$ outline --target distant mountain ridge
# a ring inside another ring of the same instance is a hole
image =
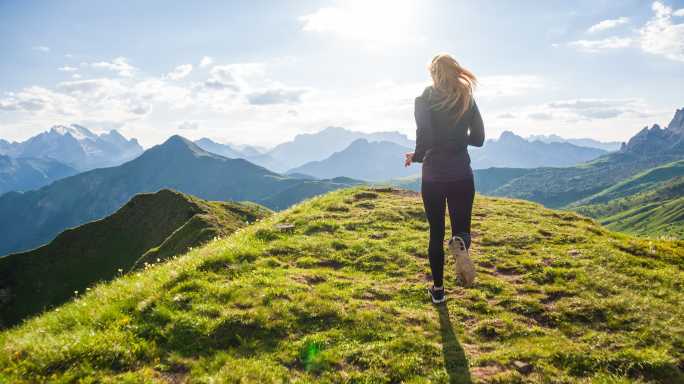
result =
[[[32,248],[46,243],[64,229],[76,226],[107,216],[119,208],[135,194],[169,188],[210,200],[225,201],[230,200],[237,201],[248,200],[263,204],[273,209],[283,209],[305,198],[350,185],[344,182],[328,180],[303,180],[280,175],[242,159],[230,159],[203,150],[192,142],[179,136],[173,136],[164,143],[151,148],[135,159],[117,167],[97,169],[59,180],[44,188],[24,193],[11,192],[0,196],[0,255]]]
[[[610,152],[619,150],[621,146],[622,142],[618,141],[614,141],[604,142],[589,138],[564,138],[554,134],[548,135],[531,135],[526,138],[529,141],[539,141],[547,143],[552,143],[556,142],[561,143],[568,143],[583,147],[595,148]]]
[[[367,181],[379,181],[409,176],[420,172],[419,169],[404,166],[403,162],[405,153],[413,149],[388,141],[382,141],[370,142],[364,138],[353,141],[345,150],[336,152],[324,160],[309,162],[299,167],[291,169],[288,173],[311,175],[318,178],[330,178],[340,176],[344,176]]]
[[[497,140],[487,140],[481,148],[470,147],[471,166],[475,169],[483,169],[493,167],[528,168],[534,168],[542,166],[554,167],[569,166],[595,159],[606,153],[606,151],[595,148],[582,147],[569,143],[530,141],[509,131],[504,131]]]
[[[36,189],[48,184],[56,180],[76,174],[78,171],[62,163],[50,159],[28,158],[14,158],[7,156],[0,155],[0,195],[6,192],[13,191],[26,191]]]
[[[126,139],[116,130],[97,135],[85,127],[74,124],[66,126],[60,125],[53,126],[50,130],[34,136],[23,142],[16,142],[10,143],[3,140],[0,144],[0,154],[16,158],[25,157],[39,158],[56,160],[80,171],[84,171],[92,169],[119,165],[136,157],[142,153],[143,149],[135,139]]]
[[[369,142],[386,141],[407,147],[412,147],[415,143],[399,132],[382,132],[366,133],[354,131],[339,127],[328,127],[319,132],[302,134],[297,135],[292,141],[281,143],[266,153],[273,160],[269,168],[280,173],[300,166],[309,162],[323,160],[335,153],[343,150],[357,139],[364,139]]]
[[[296,173],[320,177],[348,176],[357,179],[376,181],[396,179],[421,173],[420,164],[407,168],[403,167],[403,154],[414,150],[415,143],[409,139],[404,146],[390,141],[372,141],[362,138],[354,141],[348,146],[324,159],[308,162],[300,166],[289,169],[287,173]],[[533,168],[541,166],[552,166],[556,167],[574,165],[594,159],[606,153],[604,150],[578,146],[568,143],[546,143],[539,141],[531,142],[509,131],[505,131],[498,139],[486,141],[482,148],[469,147],[471,166],[475,169],[484,169],[492,167],[525,168]]]
[[[110,280],[135,268],[143,268],[145,263],[154,264],[185,252],[191,247],[199,246],[216,237],[230,234],[234,231],[269,215],[270,211],[255,204],[244,204],[228,202],[211,202],[170,190],[162,190],[155,193],[138,194],[111,216],[64,231],[48,244],[32,251],[0,257],[0,318],[0,327],[16,324],[19,320],[61,303],[73,297],[75,291],[85,293],[86,288],[97,282]]]

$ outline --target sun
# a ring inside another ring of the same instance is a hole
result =
[[[301,17],[303,31],[327,32],[342,38],[366,43],[374,45],[380,44],[385,45],[404,43],[417,40],[418,36],[416,29],[416,2],[407,0],[394,0],[360,1],[356,0],[343,3],[345,6],[322,8],[313,13]]]

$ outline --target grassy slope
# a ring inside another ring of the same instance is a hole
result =
[[[650,169],[622,181],[596,194],[581,200],[570,205],[570,207],[592,204],[608,203],[612,200],[634,195],[652,190],[663,183],[670,181],[676,178],[684,176],[684,160],[680,160]]]
[[[678,161],[648,170],[625,180],[597,194],[569,206],[582,214],[595,218],[605,225],[612,229],[642,235],[675,237],[684,239],[684,181],[684,161]]]
[[[573,383],[683,382],[684,359],[684,243],[639,239],[606,231],[594,222],[573,213],[548,210],[534,203],[477,196],[474,214],[474,256],[479,274],[474,289],[456,287],[451,260],[447,266],[448,305],[440,309],[429,304],[425,293],[427,228],[419,198],[411,192],[373,192],[358,188],[337,191],[305,202],[173,260],[100,286],[66,305],[0,335],[0,382],[70,381],[182,383],[187,382],[268,382],[289,380],[303,382],[420,382]],[[513,368],[514,360],[531,363],[533,371],[526,375]],[[294,233],[280,233],[273,225],[283,222],[295,223]]]
[[[189,247],[199,245],[217,236],[224,236],[244,226],[246,222],[265,217],[270,211],[253,204],[210,202],[171,190],[163,190],[155,193],[139,194],[111,216],[65,231],[48,244],[31,251],[0,258],[0,289],[4,290],[0,304],[0,325],[11,325],[46,308],[63,303],[73,297],[75,291],[83,292],[87,287],[98,281],[109,280],[120,274],[119,270],[128,271],[137,263],[141,265],[146,261],[166,258],[187,251]]]
[[[490,193],[494,195],[521,198],[539,202],[548,207],[563,207],[596,194],[626,179],[651,168],[681,159],[681,155],[653,155],[646,157],[639,156],[629,153],[618,152],[609,154],[593,161],[572,167],[558,168],[538,168],[510,181]]]

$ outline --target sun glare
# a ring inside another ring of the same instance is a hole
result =
[[[303,30],[308,31],[327,32],[332,33],[342,38],[364,42],[373,45],[403,43],[417,39],[415,16],[416,2],[412,1],[397,1],[382,0],[378,1],[350,1],[343,7],[334,7],[322,8],[314,13],[301,17],[300,20],[304,23]]]

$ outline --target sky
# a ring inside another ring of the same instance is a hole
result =
[[[475,97],[482,113],[488,138],[496,138],[506,129],[523,136],[542,134],[625,141],[645,126],[667,124],[677,108],[684,108],[684,1],[595,0],[561,1],[454,1],[450,0],[280,1],[65,0],[61,1],[0,0],[0,139],[24,140],[57,124],[81,124],[98,133],[115,129],[149,147],[177,134],[193,139],[208,137],[220,142],[269,146],[334,125],[365,132],[398,131],[415,138],[413,102],[430,80],[426,65],[436,53],[448,52],[480,78]]]

